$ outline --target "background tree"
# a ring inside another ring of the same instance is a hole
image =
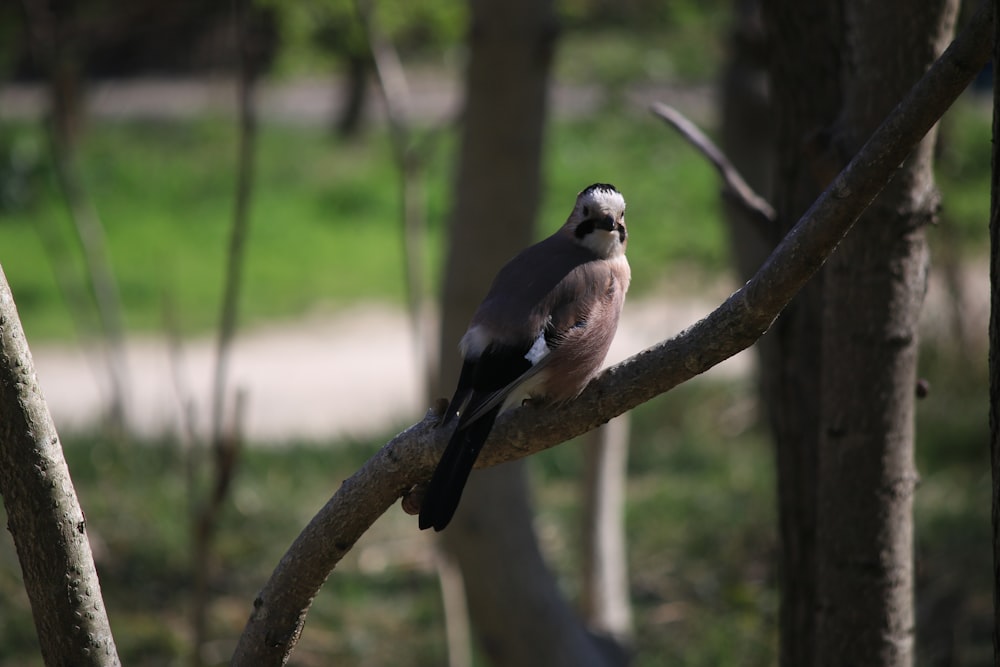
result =
[[[765,394],[777,447],[783,556],[782,663],[788,665],[833,664],[908,665],[913,658],[912,560],[913,428],[918,316],[926,287],[927,255],[922,229],[936,214],[937,200],[932,174],[934,135],[933,131],[916,149],[829,263],[777,322],[762,353]],[[941,50],[954,25],[956,2],[927,2],[918,11],[891,4],[772,2],[763,2],[771,43],[771,71],[777,128],[774,201],[781,221],[778,231],[787,227],[826,185]]]

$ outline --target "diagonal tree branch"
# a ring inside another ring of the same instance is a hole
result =
[[[8,515],[7,526],[15,544],[45,665],[115,666],[121,664],[111,631],[87,534],[85,518],[74,489],[57,434],[37,380],[31,356],[6,278],[0,267],[0,492]]]
[[[755,192],[720,148],[692,122],[674,107],[661,103],[654,103],[650,109],[653,113],[677,130],[681,136],[706,157],[719,174],[723,182],[723,196],[739,205],[748,215],[749,219],[763,232],[765,239],[769,237],[777,216],[773,207],[766,199]]]
[[[992,41],[993,4],[983,0],[969,24],[915,86],[767,259],[756,275],[708,316],[681,333],[602,372],[575,401],[543,410],[526,407],[501,416],[477,463],[484,467],[527,456],[579,435],[667,391],[753,344],[768,328],[789,301],[825,261],[917,143],[938,120],[989,58]],[[334,567],[368,528],[394,501],[428,479],[447,440],[448,432],[436,428],[437,416],[430,411],[423,420],[393,438],[338,490],[293,543],[258,596],[233,658],[233,665],[281,665],[288,659],[300,634],[310,603]],[[412,497],[403,501],[412,508]]]

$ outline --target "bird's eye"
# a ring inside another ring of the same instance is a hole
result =
[[[588,205],[584,205],[582,209],[582,213],[584,217],[589,217],[590,213],[590,209]]]

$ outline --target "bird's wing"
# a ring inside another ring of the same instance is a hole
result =
[[[512,394],[531,385],[540,372],[555,364],[566,369],[569,389],[559,392],[558,398],[568,398],[582,389],[589,377],[603,361],[616,327],[624,291],[616,287],[614,273],[606,262],[596,261],[576,266],[547,296],[539,305],[533,320],[544,322],[530,348],[517,359],[521,372],[511,376],[509,381],[486,392],[475,391],[460,422],[461,427],[474,422],[505,401]],[[610,336],[604,331],[594,331],[610,324]],[[487,350],[483,356],[487,358],[491,356]],[[594,346],[601,348],[595,352]]]
[[[547,366],[547,355],[533,364],[529,365],[519,374],[506,384],[496,389],[483,392],[478,391],[474,392],[461,416],[459,428],[463,428],[473,423],[496,407],[502,404],[516,390],[526,385],[542,370]],[[520,360],[526,360],[523,355]],[[489,352],[483,355],[487,356]]]

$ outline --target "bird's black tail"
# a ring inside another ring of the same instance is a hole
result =
[[[437,466],[424,495],[419,516],[419,528],[424,529],[432,527],[437,531],[443,530],[451,520],[458,506],[465,485],[481,449],[490,432],[500,409],[499,405],[465,427],[460,423]]]

